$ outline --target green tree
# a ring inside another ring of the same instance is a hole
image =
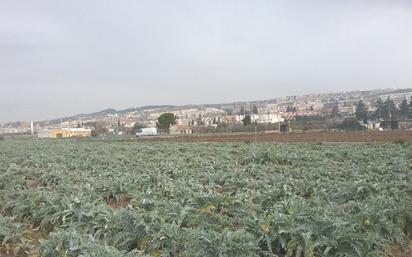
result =
[[[240,113],[240,115],[245,115],[246,111],[245,112],[245,107],[243,106],[241,106]]]
[[[176,124],[177,116],[172,113],[163,113],[158,117],[157,122],[156,124],[159,129],[164,130],[169,130],[170,127]]]
[[[199,114],[197,120],[197,125],[199,126],[204,125],[204,121],[201,114]]]
[[[377,119],[383,119],[384,117],[384,111],[385,107],[384,106],[384,101],[383,103],[382,99],[378,98],[375,105],[376,105],[376,109],[374,115],[376,120]]]
[[[250,125],[251,123],[251,116],[250,115],[246,115],[243,119],[242,121],[244,126]]]
[[[391,100],[389,96],[385,101],[383,107],[383,118],[388,121],[391,120],[396,119],[398,115],[398,110],[392,99]]]
[[[367,118],[367,111],[365,103],[361,100],[359,100],[357,104],[355,113],[357,120],[366,122]]]
[[[357,130],[361,129],[361,125],[359,123],[358,119],[354,117],[350,117],[352,118],[347,118],[343,121],[341,125],[341,129],[348,130]]]
[[[339,108],[337,104],[335,105],[334,105],[331,111],[331,117],[337,117],[339,112]]]
[[[145,126],[139,123],[135,123],[133,127],[130,129],[130,133],[131,135],[135,135],[138,131],[140,129],[145,127]]]
[[[400,105],[400,115],[402,119],[407,119],[409,116],[410,112],[408,104],[406,97],[406,95]]]
[[[408,117],[411,118],[412,118],[412,95],[409,103],[409,113]]]
[[[106,125],[106,123],[102,121],[97,121],[93,123],[89,123],[92,128],[91,136],[95,137],[97,136],[106,134],[108,131]]]
[[[258,110],[257,106],[255,105],[253,105],[252,109],[252,113],[257,115],[259,113]]]
[[[294,105],[288,105],[286,111],[287,112],[296,112],[297,110],[297,108],[295,107],[292,106]]]

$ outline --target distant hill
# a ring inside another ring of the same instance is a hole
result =
[[[62,121],[80,120],[98,120],[108,116],[109,115],[124,115],[130,113],[157,112],[167,112],[195,108],[217,108],[227,110],[233,109],[242,105],[251,103],[259,105],[276,104],[286,100],[292,102],[296,99],[311,96],[315,96],[321,98],[323,103],[330,101],[335,101],[341,99],[351,99],[354,101],[361,98],[365,100],[372,101],[380,97],[385,97],[389,95],[395,95],[412,94],[412,88],[408,88],[406,89],[380,89],[364,91],[356,91],[342,92],[296,96],[288,96],[270,99],[269,100],[234,102],[231,103],[187,105],[180,106],[170,105],[151,105],[127,108],[126,109],[118,110],[112,108],[90,113],[82,113],[71,116],[36,122],[42,125],[51,125],[58,124]],[[18,126],[21,122],[11,122],[4,125],[14,126]]]

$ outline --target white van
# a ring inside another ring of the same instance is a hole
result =
[[[140,128],[136,134],[136,137],[145,136],[156,136],[158,134],[157,129],[158,128],[142,128],[141,130]]]

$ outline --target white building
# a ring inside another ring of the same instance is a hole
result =
[[[285,121],[284,120],[284,118],[278,114],[252,114],[251,117],[251,121],[254,122],[264,124],[276,123]]]

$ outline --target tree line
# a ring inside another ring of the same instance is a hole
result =
[[[389,96],[385,101],[379,98],[376,102],[376,110],[373,112],[368,112],[366,105],[362,100],[358,101],[356,108],[355,113],[357,120],[362,121],[366,123],[369,120],[383,120],[387,121],[394,120],[404,120],[412,118],[412,96],[408,104],[408,102],[405,96],[399,106],[399,108]]]

